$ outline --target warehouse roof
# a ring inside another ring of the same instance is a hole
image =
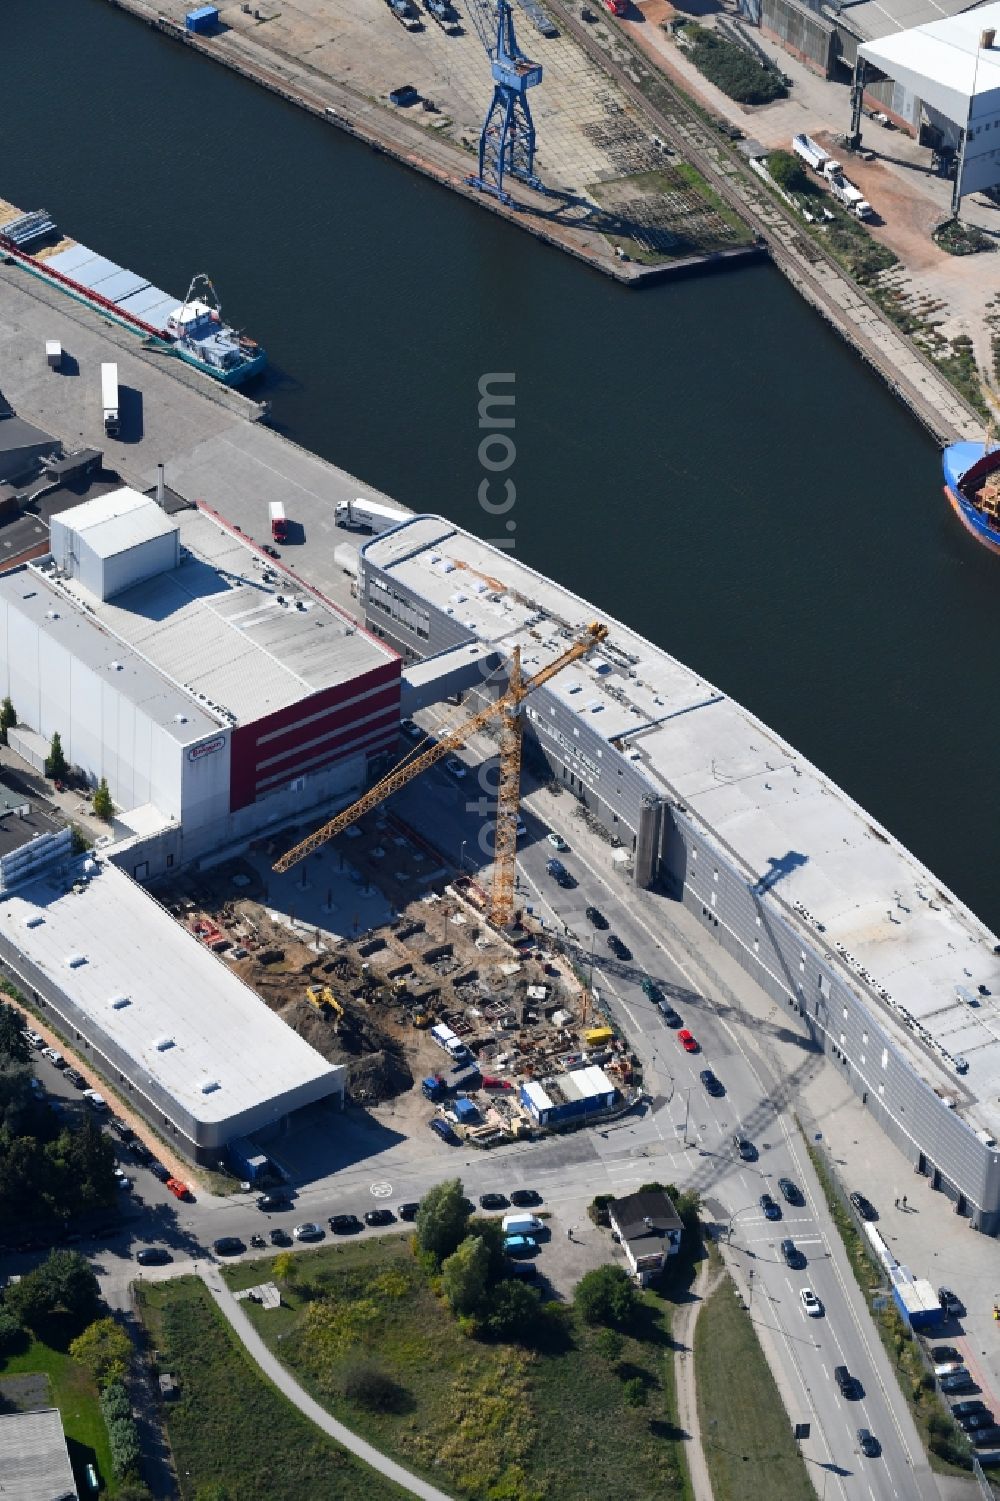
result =
[[[878,39],[863,43],[859,54],[954,122],[965,125],[975,100],[988,112],[1000,98],[1000,48],[979,48],[983,30],[1000,29],[1000,0],[958,14],[945,12],[937,18],[890,34],[876,33]]]
[[[866,39],[878,39],[953,17],[969,10],[969,0],[857,0],[857,4],[850,0],[830,0],[825,10],[844,22],[852,32]]]
[[[0,1414],[0,1489],[5,1501],[76,1501],[77,1493],[60,1415],[56,1408],[43,1408],[32,1411]]]
[[[439,517],[422,516],[361,547],[362,568],[371,564],[460,622],[472,637],[493,643],[506,654],[519,643],[526,675],[565,649],[595,614],[611,626],[607,641],[540,690],[572,706],[609,753],[624,756],[653,793],[682,809],[783,914],[871,1006],[885,1030],[931,1087],[950,1099],[970,1126],[1000,1139],[1000,963],[996,936],[903,847],[840,789],[749,712],[661,649],[563,587]],[[967,1072],[958,1074],[956,1060],[967,1062]]]
[[[113,865],[90,861],[91,877],[82,885],[70,886],[64,871],[28,884],[0,898],[0,908],[9,940],[134,1063],[137,1084],[145,1074],[199,1122],[221,1122],[312,1082],[330,1081],[329,1093],[337,1089],[344,1070],[329,1063],[276,1016],[250,988],[128,876]]]
[[[267,558],[201,511],[185,510],[169,520],[180,527],[181,565],[123,591],[108,601],[97,600],[70,578],[59,586],[85,606],[95,622],[192,695],[243,724],[292,705],[319,690],[349,681],[396,658],[394,653],[298,584],[292,575],[271,565]]]
[[[125,486],[87,500],[60,513],[58,519],[60,525],[84,537],[88,546],[98,557],[109,558],[159,536],[170,535],[177,531],[177,523],[145,495]]]

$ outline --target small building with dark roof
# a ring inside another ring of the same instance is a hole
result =
[[[683,1228],[682,1222],[669,1196],[662,1190],[647,1190],[613,1200],[607,1206],[612,1229],[616,1232],[634,1278],[644,1286],[663,1270],[669,1257],[679,1252]]]

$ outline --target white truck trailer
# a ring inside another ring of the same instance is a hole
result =
[[[335,509],[335,520],[338,525],[379,534],[409,519],[409,513],[378,503],[370,501],[363,497],[338,503]]]
[[[859,189],[841,174],[834,174],[829,177],[830,188],[834,195],[850,213],[862,220],[868,219],[873,213],[871,205],[867,202]]]
[[[829,154],[821,147],[807,134],[802,133],[794,136],[792,142],[792,152],[817,173],[821,173],[826,162],[830,160]]]
[[[104,431],[107,436],[115,437],[119,436],[120,426],[118,368],[116,363],[101,363],[101,374],[102,402]]]

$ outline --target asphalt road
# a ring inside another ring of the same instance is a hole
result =
[[[165,1244],[175,1259],[169,1267],[142,1271],[146,1277],[168,1276],[204,1262],[216,1237],[259,1233],[304,1222],[417,1198],[445,1174],[460,1173],[471,1197],[490,1191],[535,1187],[555,1217],[556,1235],[585,1224],[586,1207],[597,1191],[626,1192],[653,1178],[698,1189],[729,1246],[792,1420],[812,1425],[802,1451],[815,1469],[819,1494],[848,1501],[875,1501],[939,1495],[901,1395],[843,1253],[788,1109],[798,1080],[777,1074],[777,1055],[759,1049],[760,1038],[713,1004],[691,961],[669,951],[654,895],[639,892],[613,868],[609,849],[574,816],[572,798],[529,797],[525,810],[529,831],[519,855],[521,894],[547,924],[576,941],[584,968],[593,963],[594,985],[645,1064],[646,1106],[606,1128],[479,1153],[393,1130],[391,1108],[374,1119],[360,1110],[331,1117],[328,1141],[336,1141],[336,1162],[319,1173],[308,1155],[321,1134],[313,1121],[299,1139],[277,1142],[272,1153],[299,1183],[293,1209],[281,1215],[264,1215],[245,1193],[179,1205],[149,1172],[120,1150],[135,1189],[122,1197],[124,1234],[83,1236],[79,1247],[92,1256],[109,1303],[125,1308],[128,1285],[138,1273],[133,1254],[143,1244]],[[489,822],[489,773],[483,780],[471,767],[461,782],[437,767],[397,800],[397,810],[458,864],[487,875],[479,833]],[[657,981],[698,1041],[699,1051],[689,1056],[640,987],[645,974]],[[534,800],[571,846],[561,857],[579,884],[562,890],[547,873],[546,827],[529,811]],[[584,914],[593,902],[632,951],[630,961],[616,960]],[[46,1088],[82,1109],[78,1094],[44,1061],[38,1070]],[[842,1363],[859,1379],[860,1395],[845,1401],[834,1382],[832,1369]],[[802,1187],[805,1201],[799,1209],[783,1203],[776,1181],[784,1175]],[[856,1440],[859,1427],[870,1428],[882,1445],[879,1458],[862,1457]],[[800,1271],[787,1268],[778,1247],[790,1235],[807,1260]],[[697,1076],[710,1066],[725,1086],[720,1098],[709,1097]],[[757,1161],[742,1162],[732,1142],[737,1130],[755,1143]],[[823,1303],[822,1317],[808,1317],[798,1295],[808,1285]],[[758,1200],[766,1190],[782,1205],[781,1221],[768,1222]],[[3,1271],[22,1270],[34,1257],[3,1258]]]

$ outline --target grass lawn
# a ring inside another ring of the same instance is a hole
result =
[[[160,1283],[147,1283],[142,1289],[141,1312],[158,1355],[158,1370],[171,1372],[180,1384],[180,1397],[165,1408],[168,1431],[183,1497],[190,1501],[198,1487],[212,1481],[224,1482],[233,1501],[299,1501],[308,1496],[330,1501],[371,1501],[371,1497],[403,1497],[396,1487],[352,1457],[310,1423],[262,1376],[240,1345],[199,1278],[187,1277]]]
[[[102,1493],[112,1497],[116,1494],[117,1486],[112,1475],[107,1431],[99,1408],[97,1388],[91,1376],[62,1350],[34,1339],[27,1348],[0,1361],[0,1382],[7,1376],[38,1373],[48,1377],[51,1400],[59,1409],[67,1439],[68,1450],[81,1496],[90,1494],[83,1483],[87,1464],[94,1464],[102,1485]]]
[[[749,1315],[742,1307],[728,1278],[723,1280],[702,1306],[695,1328],[694,1346],[698,1409],[704,1449],[716,1501],[815,1501],[815,1492],[792,1434],[790,1422],[757,1339]]]
[[[667,1305],[649,1294],[636,1328],[611,1350],[600,1332],[578,1324],[570,1310],[556,1304],[554,1318],[541,1320],[534,1348],[483,1341],[463,1334],[410,1250],[408,1236],[322,1248],[294,1259],[292,1281],[281,1285],[288,1307],[271,1312],[250,1304],[246,1310],[263,1337],[311,1393],[348,1426],[452,1494],[479,1501],[588,1501],[612,1491],[620,1501],[683,1500],[689,1495],[678,1433],[673,1425],[672,1349]],[[375,1411],[354,1395],[359,1372],[387,1379],[390,1398]],[[227,1282],[235,1289],[261,1280],[270,1268],[259,1262],[225,1269]],[[627,1403],[625,1382],[631,1378],[641,1386],[640,1406]]]

